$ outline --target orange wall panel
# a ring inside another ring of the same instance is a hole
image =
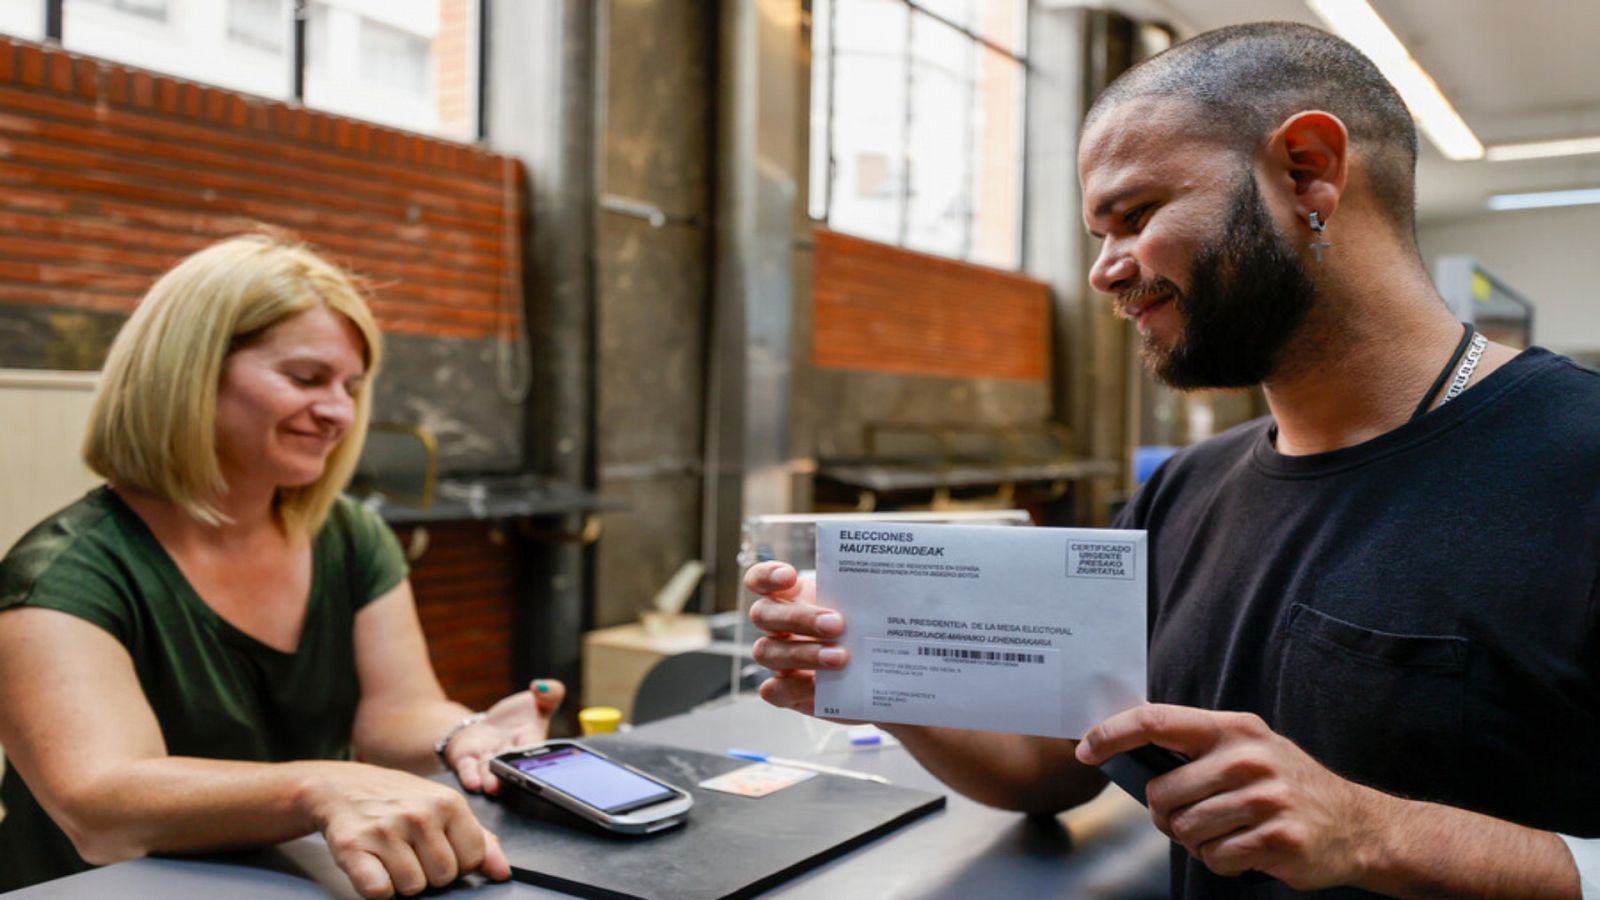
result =
[[[813,279],[813,364],[821,367],[943,377],[1043,381],[1048,377],[1050,360],[1049,293],[1047,285],[1022,276],[919,253],[829,231],[816,231]]]

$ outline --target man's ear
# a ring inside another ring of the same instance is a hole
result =
[[[1324,223],[1331,220],[1345,188],[1348,168],[1348,131],[1339,117],[1323,111],[1304,111],[1291,116],[1270,136],[1267,149],[1270,164],[1292,182],[1296,215],[1304,220],[1311,211],[1316,211]]]

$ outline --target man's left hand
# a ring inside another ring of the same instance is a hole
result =
[[[1147,799],[1154,824],[1218,875],[1233,876],[1252,870],[1266,873],[1302,891],[1359,882],[1381,840],[1377,835],[1385,801],[1394,799],[1335,775],[1286,738],[1273,732],[1258,716],[1246,713],[1216,712],[1178,706],[1146,704],[1112,716],[1090,730],[1075,750],[1079,761],[1096,766],[1117,753],[1150,743],[1181,753],[1192,761],[1149,781]]]
[[[547,738],[551,718],[563,701],[566,692],[562,682],[552,679],[538,679],[531,682],[528,690],[507,696],[493,705],[482,720],[462,730],[451,739],[445,753],[447,762],[467,791],[497,794],[500,787],[499,779],[490,771],[490,762],[495,756],[513,749],[539,743]]]

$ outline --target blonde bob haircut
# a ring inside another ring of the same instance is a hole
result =
[[[319,306],[344,315],[365,338],[366,376],[356,398],[353,426],[330,454],[322,475],[309,485],[279,488],[275,502],[278,516],[290,534],[314,535],[356,467],[370,415],[371,380],[381,359],[381,334],[363,295],[350,276],[296,242],[272,234],[252,234],[223,240],[189,256],[155,282],[116,337],[106,360],[83,447],[85,463],[112,484],[141,490],[171,501],[199,521],[214,525],[226,521],[216,502],[228,492],[216,448],[215,419],[218,389],[225,359],[232,350],[247,345],[284,319]]]

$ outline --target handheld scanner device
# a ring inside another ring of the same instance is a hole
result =
[[[550,802],[610,831],[638,834],[658,831],[684,822],[694,800],[686,791],[580,744],[567,741],[549,741],[539,745],[502,754],[491,761],[491,770],[507,784]]]

